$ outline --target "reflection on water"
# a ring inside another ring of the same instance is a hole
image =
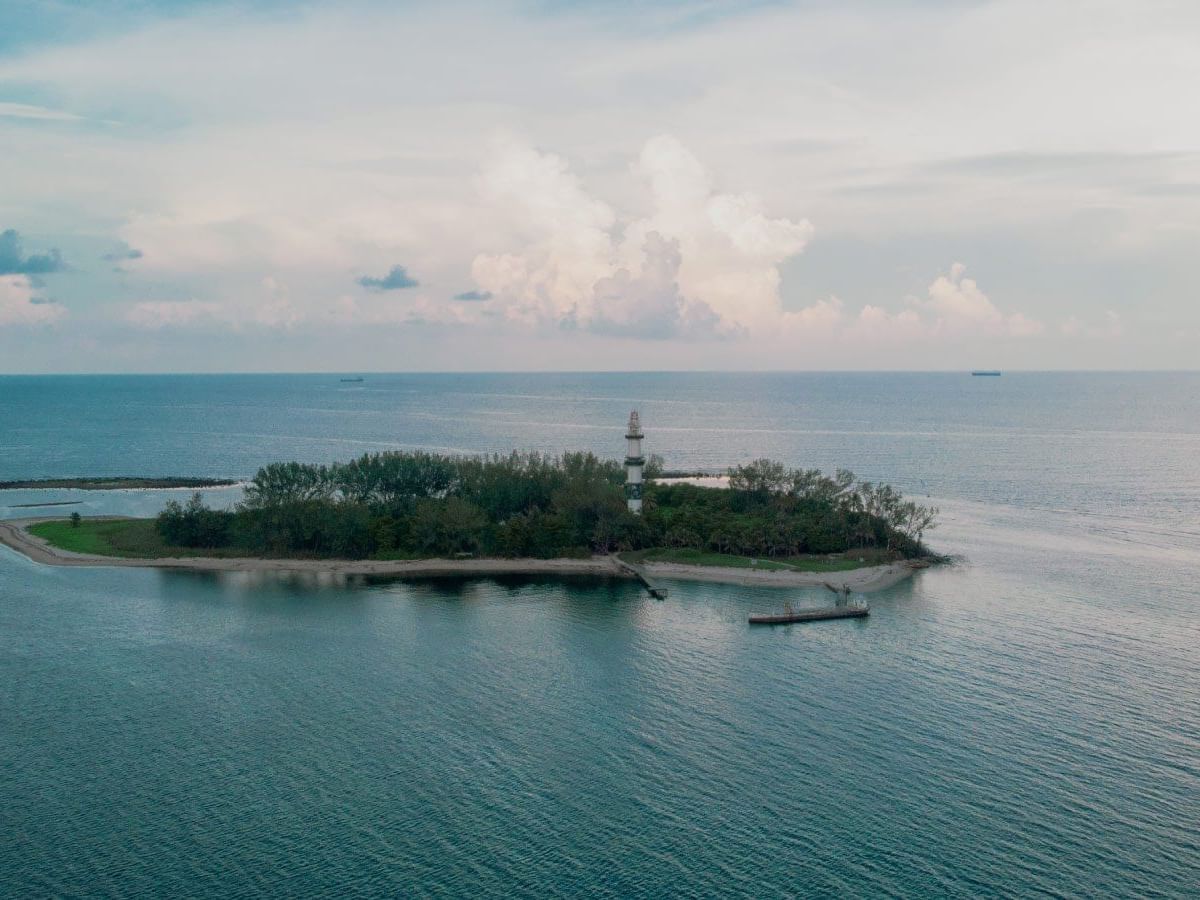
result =
[[[272,591],[293,594],[299,594],[365,586],[370,583],[368,576],[332,571],[302,570],[245,570],[233,571],[177,569],[157,569],[167,588],[185,588],[189,582],[209,584],[218,587],[226,593],[248,593],[259,594]]]

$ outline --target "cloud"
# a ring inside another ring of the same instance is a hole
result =
[[[832,296],[827,299],[820,300],[813,304],[800,310],[786,312],[783,317],[786,328],[791,331],[797,331],[807,334],[828,334],[842,324],[844,318],[843,303],[838,297]]]
[[[352,272],[383,277],[396,259],[407,259],[426,281],[494,295],[486,302],[441,303],[490,322],[531,326],[544,349],[574,322],[579,365],[640,366],[639,351],[585,338],[586,321],[622,329],[633,320],[605,295],[638,292],[650,232],[678,245],[677,293],[749,334],[741,346],[654,348],[663,365],[875,366],[877,357],[820,348],[798,357],[781,337],[769,362],[761,352],[774,335],[824,335],[875,326],[926,341],[939,318],[948,349],[955,333],[997,335],[1037,331],[1033,320],[1011,319],[1016,306],[1054,331],[1030,364],[1094,365],[1057,327],[1072,312],[1090,327],[1109,308],[1125,313],[1145,348],[1173,326],[1196,328],[1197,269],[1188,263],[1198,232],[1200,195],[1173,188],[1200,183],[1196,117],[1169,115],[1169,85],[1195,83],[1200,61],[1193,47],[1200,5],[1174,3],[1170,16],[1130,16],[1112,2],[1086,16],[1023,1],[891,5],[871,17],[824,3],[756,4],[734,20],[704,21],[668,34],[645,26],[657,13],[644,4],[613,17],[588,5],[547,13],[543,4],[481,6],[464,18],[426,4],[312,5],[285,17],[248,15],[238,4],[64,33],[0,59],[0,82],[20,87],[20,98],[88,116],[88,127],[31,120],[56,116],[54,110],[1,104],[4,151],[4,206],[25,212],[11,223],[48,236],[74,260],[88,230],[124,220],[118,235],[146,254],[135,266],[171,294],[127,294],[126,301],[171,297],[223,302],[229,321],[252,322],[256,284],[269,272],[290,281],[292,312],[275,308],[267,318],[317,321],[340,294],[400,305],[422,289],[367,294]],[[958,258],[990,264],[976,275],[1003,319],[998,325],[904,302],[906,292],[929,304],[926,290],[939,270]],[[128,283],[63,278],[72,317],[90,327],[115,314],[110,295]],[[288,365],[282,344],[244,349],[233,366]],[[474,180],[496,129],[519,130],[526,153],[492,153]],[[512,336],[488,333],[489,364],[512,352]],[[473,261],[504,283],[458,282]],[[926,366],[938,360],[918,348],[888,364]],[[921,45],[939,66],[921,66],[904,48]],[[812,233],[803,216],[818,224],[822,240],[804,249]],[[1128,363],[1159,365],[1152,353]],[[412,37],[396,54],[395,34]]]
[[[409,276],[404,266],[396,265],[382,278],[363,276],[357,280],[360,285],[371,290],[382,291],[405,289],[419,286],[419,281]]]
[[[166,328],[190,327],[202,324],[211,324],[221,321],[224,317],[224,308],[219,304],[212,302],[188,300],[184,301],[147,301],[134,304],[127,312],[125,317],[128,322],[136,327],[149,330],[160,330]]]
[[[935,318],[933,325],[935,331],[956,334],[982,333],[1020,337],[1036,336],[1045,330],[1043,324],[1020,313],[1003,315],[973,279],[964,277],[966,267],[961,263],[953,263],[948,275],[939,275],[928,289],[928,300],[913,299],[909,301],[918,309],[931,313]]]
[[[450,326],[460,326],[472,324],[472,320],[462,308],[434,302],[425,297],[418,297],[411,302],[401,304],[374,299],[362,300],[346,295],[337,298],[325,316],[337,325],[349,327],[368,325],[383,326],[439,325]]]
[[[287,285],[272,277],[265,277],[260,282],[261,299],[252,306],[250,318],[255,324],[270,328],[292,329],[305,320],[305,314],[295,306],[291,298],[291,293]]]
[[[927,339],[932,335],[933,329],[921,319],[920,315],[912,308],[893,313],[882,307],[866,304],[854,321],[850,323],[847,332],[852,339],[870,342],[906,342]]]
[[[33,284],[27,275],[0,275],[0,326],[48,324],[62,318],[66,313],[64,308],[59,304],[45,300],[35,295]]]
[[[455,295],[451,298],[457,301],[476,302],[481,302],[491,300],[493,296],[492,292],[475,290],[469,290]]]
[[[23,255],[20,234],[12,228],[0,233],[0,275],[42,275],[62,271],[66,266],[58,249],[53,249],[45,254],[37,254]]]
[[[1064,336],[1072,338],[1101,339],[1114,339],[1122,337],[1125,333],[1124,324],[1119,314],[1111,309],[1104,313],[1101,323],[1087,323],[1075,316],[1070,316],[1060,324],[1059,330]]]
[[[642,265],[637,276],[623,268],[595,283],[590,314],[582,323],[588,330],[601,334],[658,339],[673,338],[734,337],[742,331],[736,324],[724,322],[706,302],[685,299],[680,292],[678,281],[681,258],[678,241],[666,239],[656,232],[649,232],[644,240]]]
[[[104,261],[118,262],[136,260],[143,258],[144,254],[140,249],[134,248],[121,241],[119,248],[102,256]]]
[[[663,135],[647,141],[634,168],[649,189],[651,214],[624,223],[610,205],[592,195],[561,157],[511,142],[498,144],[480,179],[484,203],[525,241],[506,252],[480,253],[472,264],[472,276],[511,323],[566,327],[606,334],[653,339],[728,337],[769,330],[782,316],[779,264],[802,251],[813,229],[809,222],[767,217],[757,195],[716,192],[702,163],[675,138]]]
[[[61,111],[33,105],[9,102],[0,102],[0,117],[50,121],[80,121],[82,117]]]
[[[809,338],[904,342],[937,340],[947,344],[959,339],[1008,337],[1021,338],[1040,336],[1045,330],[1044,324],[1019,312],[1002,313],[973,279],[964,277],[966,266],[955,262],[948,274],[938,275],[929,286],[927,299],[907,297],[904,308],[893,311],[883,306],[867,303],[856,315],[847,315],[842,299],[832,297],[783,315],[779,333],[798,339]]]
[[[185,300],[145,301],[134,304],[126,310],[125,320],[135,327],[148,330],[172,328],[209,327],[222,326],[240,330],[253,327],[290,330],[304,321],[305,315],[293,305],[286,286],[270,276],[261,280],[258,290],[240,304],[193,299]]]
[[[696,156],[672,136],[661,135],[646,142],[635,169],[650,184],[654,212],[644,220],[632,223],[625,232],[623,252],[627,257],[649,230],[679,241],[682,255],[679,281],[684,295],[707,304],[724,320],[751,333],[770,334],[777,327],[782,314],[780,265],[803,251],[815,230],[807,219],[770,218],[760,197],[750,192],[730,193],[714,190],[709,173]]]

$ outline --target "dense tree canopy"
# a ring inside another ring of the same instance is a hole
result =
[[[276,463],[261,468],[247,488],[244,502],[231,512],[208,509],[198,493],[184,506],[172,500],[158,519],[159,532],[171,545],[195,547],[236,547],[257,553],[349,557],[415,557],[483,555],[548,557],[663,546],[760,556],[786,556],[873,548],[906,556],[923,555],[922,534],[933,525],[937,510],[914,504],[890,486],[858,481],[844,469],[829,477],[814,469],[789,469],[776,461],[760,460],[729,470],[729,490],[647,481],[643,517],[629,514],[623,496],[624,471],[620,463],[582,452],[553,456],[530,452],[474,457],[390,451],[331,465]],[[652,460],[651,474],[661,469],[661,460]]]

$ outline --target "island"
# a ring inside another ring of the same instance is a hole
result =
[[[84,517],[14,520],[0,524],[0,541],[41,562],[58,565],[126,565],[180,568],[314,570],[359,574],[421,575],[519,573],[633,575],[640,571],[670,577],[788,586],[827,583],[860,591],[887,586],[935,557],[922,541],[938,510],[912,502],[891,486],[863,481],[843,469],[829,476],[816,469],[792,469],[765,458],[727,470],[724,487],[701,486],[686,480],[659,481],[663,461],[651,456],[638,483],[636,508],[631,502],[623,464],[582,451],[555,456],[531,452],[456,457],[418,451],[372,453],[332,466],[280,461],[261,468],[246,486],[244,498],[234,509],[211,508],[197,492],[185,504],[172,499],[155,519]]]
[[[0,490],[29,489],[65,489],[99,491],[104,490],[192,489],[236,486],[238,482],[231,479],[180,477],[103,476],[99,477],[51,478],[8,481],[0,481]]]

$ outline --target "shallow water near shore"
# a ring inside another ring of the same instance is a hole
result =
[[[244,476],[272,458],[332,459],[395,445],[471,449],[587,447],[617,457],[627,409],[641,408],[651,449],[673,466],[714,468],[761,453],[798,465],[845,465],[939,503],[945,512],[932,543],[962,560],[872,596],[870,619],[751,630],[748,613],[827,601],[822,592],[672,582],[669,600],[656,602],[626,580],[399,580],[258,573],[227,574],[41,567],[0,546],[0,894],[210,895],[539,895],[952,896],[1023,895],[1190,896],[1200,878],[1200,377],[1193,375],[1006,375],[999,379],[914,375],[379,376],[349,387],[328,376],[166,379],[0,379],[0,478],[133,474]],[[172,493],[106,492],[86,496],[86,513],[150,514]],[[71,492],[4,492],[0,507],[27,502]]]

